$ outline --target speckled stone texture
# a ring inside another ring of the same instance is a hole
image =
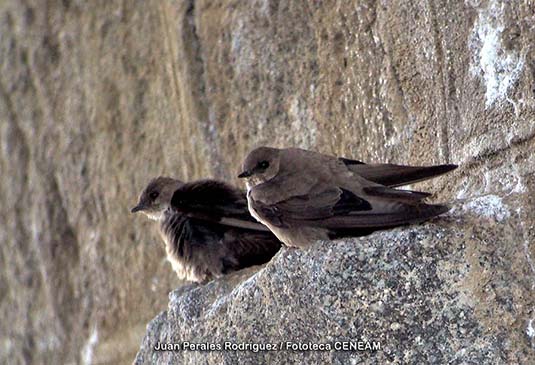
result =
[[[454,173],[417,187],[434,193],[436,201],[470,199],[475,217],[492,223],[470,220],[460,227],[443,226],[453,247],[462,247],[462,237],[487,237],[453,253],[470,266],[452,266],[450,276],[458,279],[468,269],[468,279],[457,282],[458,290],[472,293],[478,318],[486,319],[480,336],[499,335],[492,354],[508,358],[517,345],[519,359],[532,345],[534,330],[535,186],[535,4],[531,1],[409,1],[336,0],[330,1],[142,0],[92,1],[68,0],[3,0],[0,9],[0,363],[72,363],[129,364],[135,356],[149,320],[166,308],[168,292],[179,287],[151,221],[128,214],[140,191],[152,176],[163,174],[186,180],[215,177],[239,184],[237,177],[244,154],[257,145],[297,146],[367,161],[417,164],[454,163],[461,165]],[[310,259],[306,265],[315,265],[312,252],[291,254]],[[480,346],[473,333],[465,342],[466,346]],[[300,305],[310,311],[312,296],[306,296]],[[284,253],[266,271],[278,270]],[[281,291],[298,286],[301,276]],[[317,246],[318,254],[331,246]],[[446,346],[441,341],[426,346]],[[459,343],[462,333],[450,340]],[[415,271],[416,279],[427,273]],[[442,251],[427,255],[441,257]],[[386,356],[384,350],[372,356]]]
[[[533,313],[531,269],[526,261],[518,262],[507,253],[505,237],[518,229],[518,217],[509,211],[508,205],[494,196],[458,204],[448,218],[440,218],[429,224],[377,233],[367,237],[328,242],[319,242],[306,250],[285,249],[263,269],[256,273],[243,273],[240,278],[217,281],[204,286],[192,286],[172,292],[168,309],[151,322],[135,364],[225,364],[248,363],[276,364],[295,363],[369,364],[382,363],[426,363],[491,364],[532,363],[535,359],[532,340],[527,333]],[[283,344],[330,344],[363,341],[380,342],[380,351],[299,351],[291,350],[258,352],[248,351],[153,351],[157,343],[180,343],[184,341],[217,344],[232,343]],[[515,262],[518,271],[526,274],[523,278],[510,275],[510,262]],[[476,213],[483,210],[495,216],[483,218]],[[521,250],[524,244],[520,241],[516,249]]]

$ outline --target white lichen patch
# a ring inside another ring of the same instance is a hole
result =
[[[533,319],[530,319],[528,322],[528,324],[526,330],[526,334],[532,339],[534,339],[535,337],[535,329],[533,326]]]
[[[519,166],[513,163],[511,163],[510,171],[507,171],[507,167],[501,172],[497,171],[495,178],[496,178],[496,182],[502,191],[508,196],[514,194],[524,194],[528,193],[528,190],[523,173]]]
[[[93,363],[93,357],[94,349],[96,345],[98,342],[98,331],[96,326],[95,326],[92,331],[90,336],[82,350],[82,363],[85,365],[89,365]]]
[[[472,75],[480,77],[483,79],[485,85],[486,109],[497,101],[508,100],[512,100],[506,95],[510,88],[518,79],[525,63],[524,57],[514,50],[505,50],[502,44],[501,37],[504,30],[503,13],[505,4],[494,1],[489,2],[488,7],[480,10],[479,14],[474,26],[469,42],[469,46],[473,56],[471,66]]]
[[[470,201],[463,205],[463,210],[472,212],[480,216],[493,219],[499,222],[503,221],[511,216],[511,214],[508,208],[503,202],[502,198],[496,195],[486,195],[474,199]]]

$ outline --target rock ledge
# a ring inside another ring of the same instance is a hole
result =
[[[474,215],[485,208],[485,200],[492,201],[494,205],[486,208],[495,209],[495,200],[480,198],[453,211],[453,216],[438,219],[433,223],[381,232],[366,237],[327,242],[317,242],[307,250],[284,249],[262,270],[250,269],[203,286],[187,286],[170,293],[169,309],[156,317],[149,325],[135,364],[156,363],[206,363],[210,364],[259,363],[279,364],[302,361],[339,364],[362,363],[528,363],[533,360],[532,338],[528,334],[530,295],[529,280],[518,282],[514,271],[530,269],[503,265],[510,249],[504,248],[506,231],[513,228],[513,224],[496,224],[489,214],[480,218]],[[154,347],[172,343],[183,345],[183,341],[224,348],[226,341],[244,350],[205,350],[155,351]],[[333,348],[348,342],[364,348],[359,351],[338,351]],[[260,351],[267,344],[278,346],[275,351]],[[503,262],[496,262],[496,251],[502,255]],[[507,209],[505,205],[499,205],[500,213]],[[333,347],[332,351],[323,350],[329,346]],[[370,350],[375,345],[381,349]]]

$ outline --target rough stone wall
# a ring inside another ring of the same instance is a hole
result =
[[[244,153],[256,145],[299,146],[374,162],[384,161],[416,164],[453,162],[462,165],[454,174],[421,187],[435,193],[439,200],[475,198],[492,194],[500,203],[505,199],[516,229],[502,232],[501,246],[473,245],[470,258],[489,257],[491,264],[484,273],[490,275],[495,264],[506,266],[509,277],[520,282],[522,317],[511,316],[514,330],[527,332],[525,320],[533,321],[534,264],[535,110],[535,5],[529,1],[291,1],[60,1],[4,0],[0,8],[0,363],[131,362],[148,320],[167,306],[167,292],[179,285],[163,256],[163,251],[151,223],[127,213],[148,178],[162,173],[186,180],[210,176],[234,180]]]
[[[297,364],[308,363],[331,364],[452,364],[532,364],[535,360],[532,315],[532,297],[530,293],[533,283],[530,264],[515,254],[522,244],[511,250],[506,238],[518,230],[519,218],[510,208],[515,202],[488,195],[456,206],[449,216],[424,225],[375,233],[368,237],[316,243],[307,250],[284,249],[264,268],[256,273],[250,271],[205,285],[182,288],[170,294],[169,308],[150,323],[135,364]],[[370,349],[345,351],[335,348],[345,342],[380,347],[375,352]],[[207,351],[191,350],[185,343],[220,345],[221,350]],[[179,344],[183,348],[173,351],[154,351],[169,344]],[[225,350],[225,346],[242,346],[246,344],[252,348],[248,350]],[[261,345],[277,346],[274,351],[261,350]],[[323,350],[313,349],[312,345],[323,346]]]

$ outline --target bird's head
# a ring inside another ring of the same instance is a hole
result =
[[[247,185],[251,187],[265,182],[273,178],[279,173],[280,163],[280,150],[275,148],[265,147],[260,147],[251,151],[246,158],[243,165],[243,172],[238,177],[247,179]]]
[[[161,219],[163,217],[163,213],[170,203],[174,193],[183,184],[181,181],[167,177],[158,177],[151,180],[147,186],[140,195],[137,205],[131,209],[131,213],[142,212],[152,219],[157,220]]]

